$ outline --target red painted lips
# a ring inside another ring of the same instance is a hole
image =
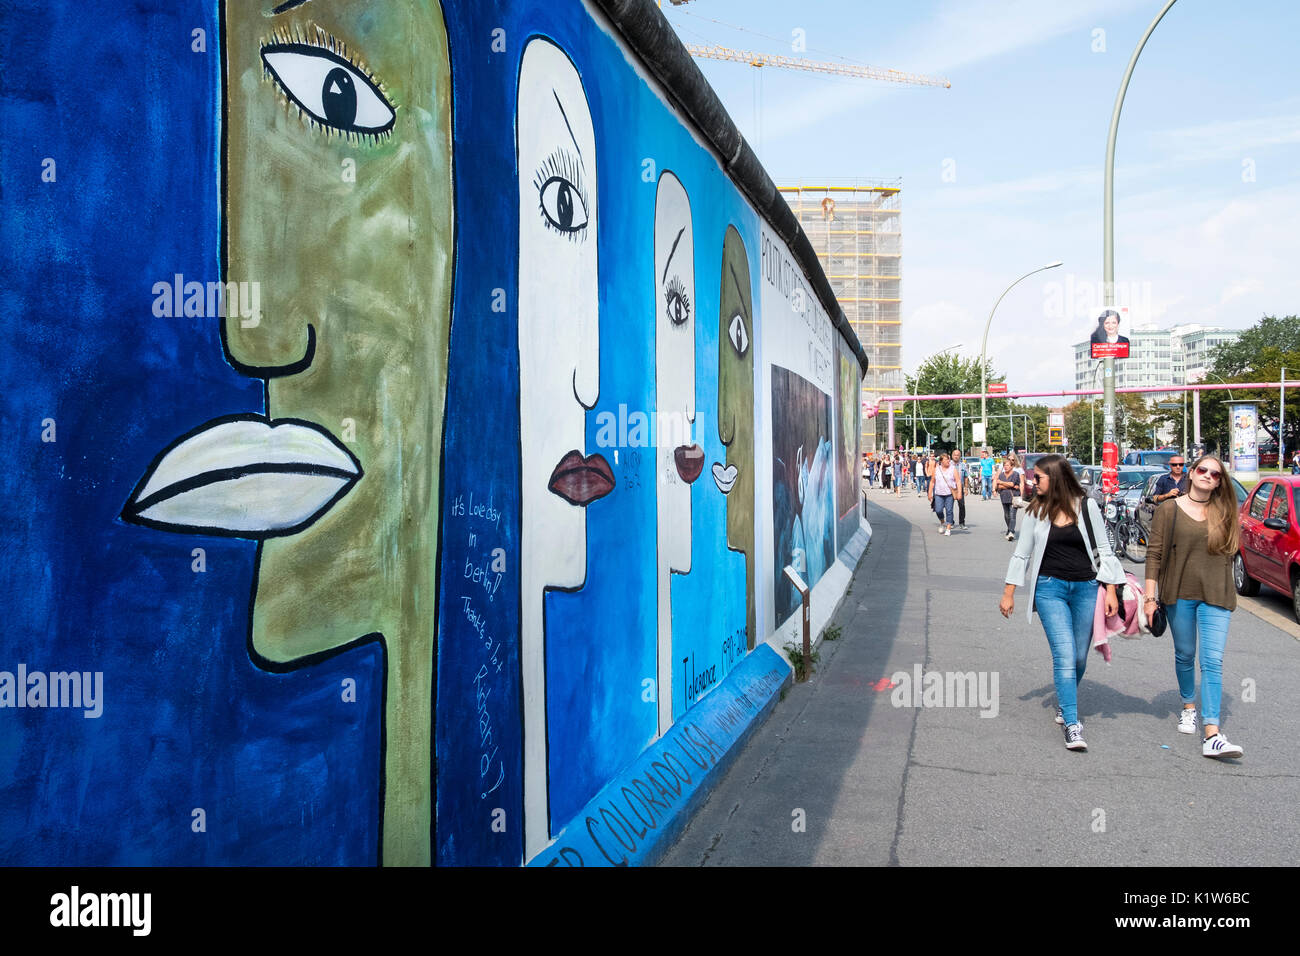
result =
[[[566,454],[557,465],[548,481],[548,489],[572,504],[583,507],[611,492],[616,484],[612,470],[604,457],[597,452],[584,459],[581,453],[575,449]]]
[[[701,474],[705,461],[705,456],[702,448],[697,444],[678,446],[674,451],[674,458],[677,471],[682,480],[688,484],[693,483]]]

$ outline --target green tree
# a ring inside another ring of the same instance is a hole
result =
[[[1094,403],[1089,396],[1076,401],[1065,407],[1065,433],[1069,441],[1069,451],[1082,462],[1089,463],[1099,463],[1104,424],[1100,402],[1096,402],[1096,408],[1094,413]]]
[[[1300,317],[1292,315],[1283,317],[1265,316],[1236,340],[1217,347],[1212,354],[1211,374],[1206,377],[1205,384],[1215,384],[1220,379],[1226,382],[1280,382],[1283,367],[1288,378],[1300,379]],[[1227,448],[1229,443],[1228,400],[1250,400],[1259,403],[1259,425],[1276,441],[1279,436],[1279,388],[1260,389],[1204,392],[1201,397],[1202,436],[1207,448],[1214,450]],[[1294,451],[1300,442],[1300,380],[1294,390],[1288,388],[1285,415],[1286,447]]]
[[[967,454],[973,449],[972,424],[979,420],[981,402],[977,399],[947,399],[905,404],[895,415],[895,428],[899,444],[910,444],[915,406],[917,443],[947,451],[959,447]],[[965,359],[950,353],[941,353],[925,358],[915,374],[904,376],[907,393],[926,394],[979,394],[981,382],[979,359]],[[1019,412],[1007,398],[990,398],[986,402],[989,426],[987,445],[998,451],[1011,446],[1011,426],[1008,421],[1008,410]],[[988,384],[1005,383],[1005,375],[997,372],[990,361],[985,362],[985,377]],[[1020,436],[1021,426],[1016,424],[1016,434]]]

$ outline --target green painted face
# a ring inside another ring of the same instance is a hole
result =
[[[715,468],[715,481],[720,491],[727,487],[727,544],[730,549],[744,552],[746,561],[748,648],[753,649],[758,638],[754,594],[755,476],[753,321],[753,305],[749,263],[744,243],[734,227],[728,226],[724,237],[720,294],[719,335],[718,427],[720,439],[727,449],[724,473],[720,476]]]
[[[303,532],[266,541],[260,552],[252,626],[252,646],[263,658],[283,665],[382,633],[387,652],[384,862],[428,863],[431,810],[430,751],[438,528],[439,476],[452,280],[451,88],[446,31],[438,0],[375,4],[342,0],[314,0],[273,16],[274,1],[227,3],[225,21],[224,278],[260,283],[261,319],[227,317],[224,328],[228,357],[242,372],[267,378],[267,413],[272,419],[299,418],[323,427],[343,442],[359,461],[364,475],[329,511]]]

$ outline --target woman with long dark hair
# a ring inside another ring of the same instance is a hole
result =
[[[1188,493],[1163,502],[1154,514],[1147,554],[1145,610],[1149,618],[1158,600],[1164,605],[1175,650],[1175,671],[1182,702],[1177,730],[1188,735],[1196,733],[1195,661],[1198,644],[1200,649],[1203,756],[1215,758],[1244,756],[1243,748],[1229,742],[1220,729],[1220,707],[1222,692],[1222,666],[1230,615],[1237,605],[1232,564],[1240,544],[1238,502],[1221,460],[1208,454],[1197,459],[1190,470]]]
[[[1083,677],[1091,644],[1098,585],[1105,584],[1105,611],[1108,616],[1116,614],[1118,603],[1115,585],[1125,583],[1124,572],[1107,539],[1102,516],[1095,500],[1086,496],[1066,458],[1053,454],[1037,460],[1032,475],[1038,492],[1027,508],[1015,552],[1010,560],[999,610],[1008,619],[1014,611],[1015,587],[1028,586],[1027,619],[1037,610],[1051,650],[1058,707],[1055,721],[1064,725],[1065,745],[1070,750],[1087,750],[1078,711],[1077,688]]]

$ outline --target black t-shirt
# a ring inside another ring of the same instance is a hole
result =
[[[1096,578],[1097,572],[1092,566],[1083,537],[1076,523],[1063,526],[1052,525],[1038,574],[1068,581],[1084,581]]]

